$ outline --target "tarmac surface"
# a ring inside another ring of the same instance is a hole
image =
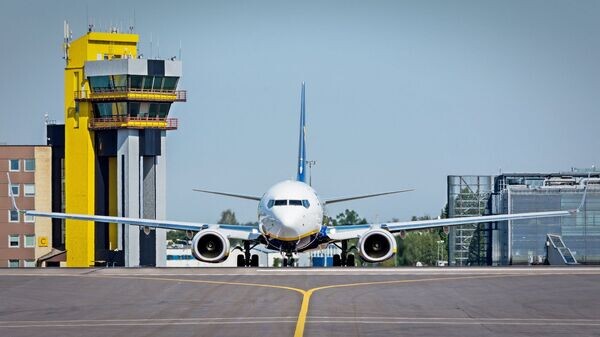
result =
[[[377,269],[373,268],[315,269],[242,269],[238,268],[166,269],[155,268],[141,269],[0,269],[0,337],[33,336],[128,336],[467,336],[600,336],[600,267],[513,267],[508,268],[461,268]]]

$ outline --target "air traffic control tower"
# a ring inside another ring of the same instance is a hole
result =
[[[186,101],[186,92],[176,90],[182,70],[180,60],[155,60],[138,58],[137,51],[138,35],[113,32],[91,32],[71,42],[65,27],[65,120],[64,201],[65,212],[157,219],[164,219],[166,214],[166,131],[178,129],[177,119],[167,117],[172,103]],[[164,266],[166,262],[166,232],[162,230],[145,231],[135,226],[84,221],[66,220],[64,233],[68,267],[86,267],[106,263],[128,266]]]

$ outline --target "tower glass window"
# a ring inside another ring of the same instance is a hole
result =
[[[163,82],[163,86],[162,89],[172,91],[176,89],[178,80],[178,77],[165,77]]]

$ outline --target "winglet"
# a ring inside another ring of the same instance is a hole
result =
[[[580,203],[577,208],[578,209],[572,210],[568,211],[573,214],[578,213],[579,213],[585,204],[588,187],[588,183],[591,176],[591,172],[589,172],[588,175],[587,179],[584,184],[584,190],[582,198]]]
[[[12,210],[17,210],[15,211],[21,212],[17,206],[15,198],[12,192],[12,186],[11,188],[12,183],[10,177],[9,172],[6,172],[7,177],[8,181],[9,189],[9,197],[11,198],[12,206]]]
[[[305,83],[302,81],[301,98],[300,120],[299,141],[298,164],[297,181],[305,182],[307,181],[306,170],[306,137],[305,114]]]

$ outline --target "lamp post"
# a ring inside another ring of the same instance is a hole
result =
[[[312,167],[314,164],[315,166],[317,162],[314,160],[307,160],[306,163],[309,167],[309,185],[312,186]]]
[[[435,242],[437,242],[437,248],[438,248],[437,250],[438,256],[436,264],[437,265],[439,266],[439,262],[441,257],[441,244],[445,243],[444,242],[443,240],[439,240]]]

